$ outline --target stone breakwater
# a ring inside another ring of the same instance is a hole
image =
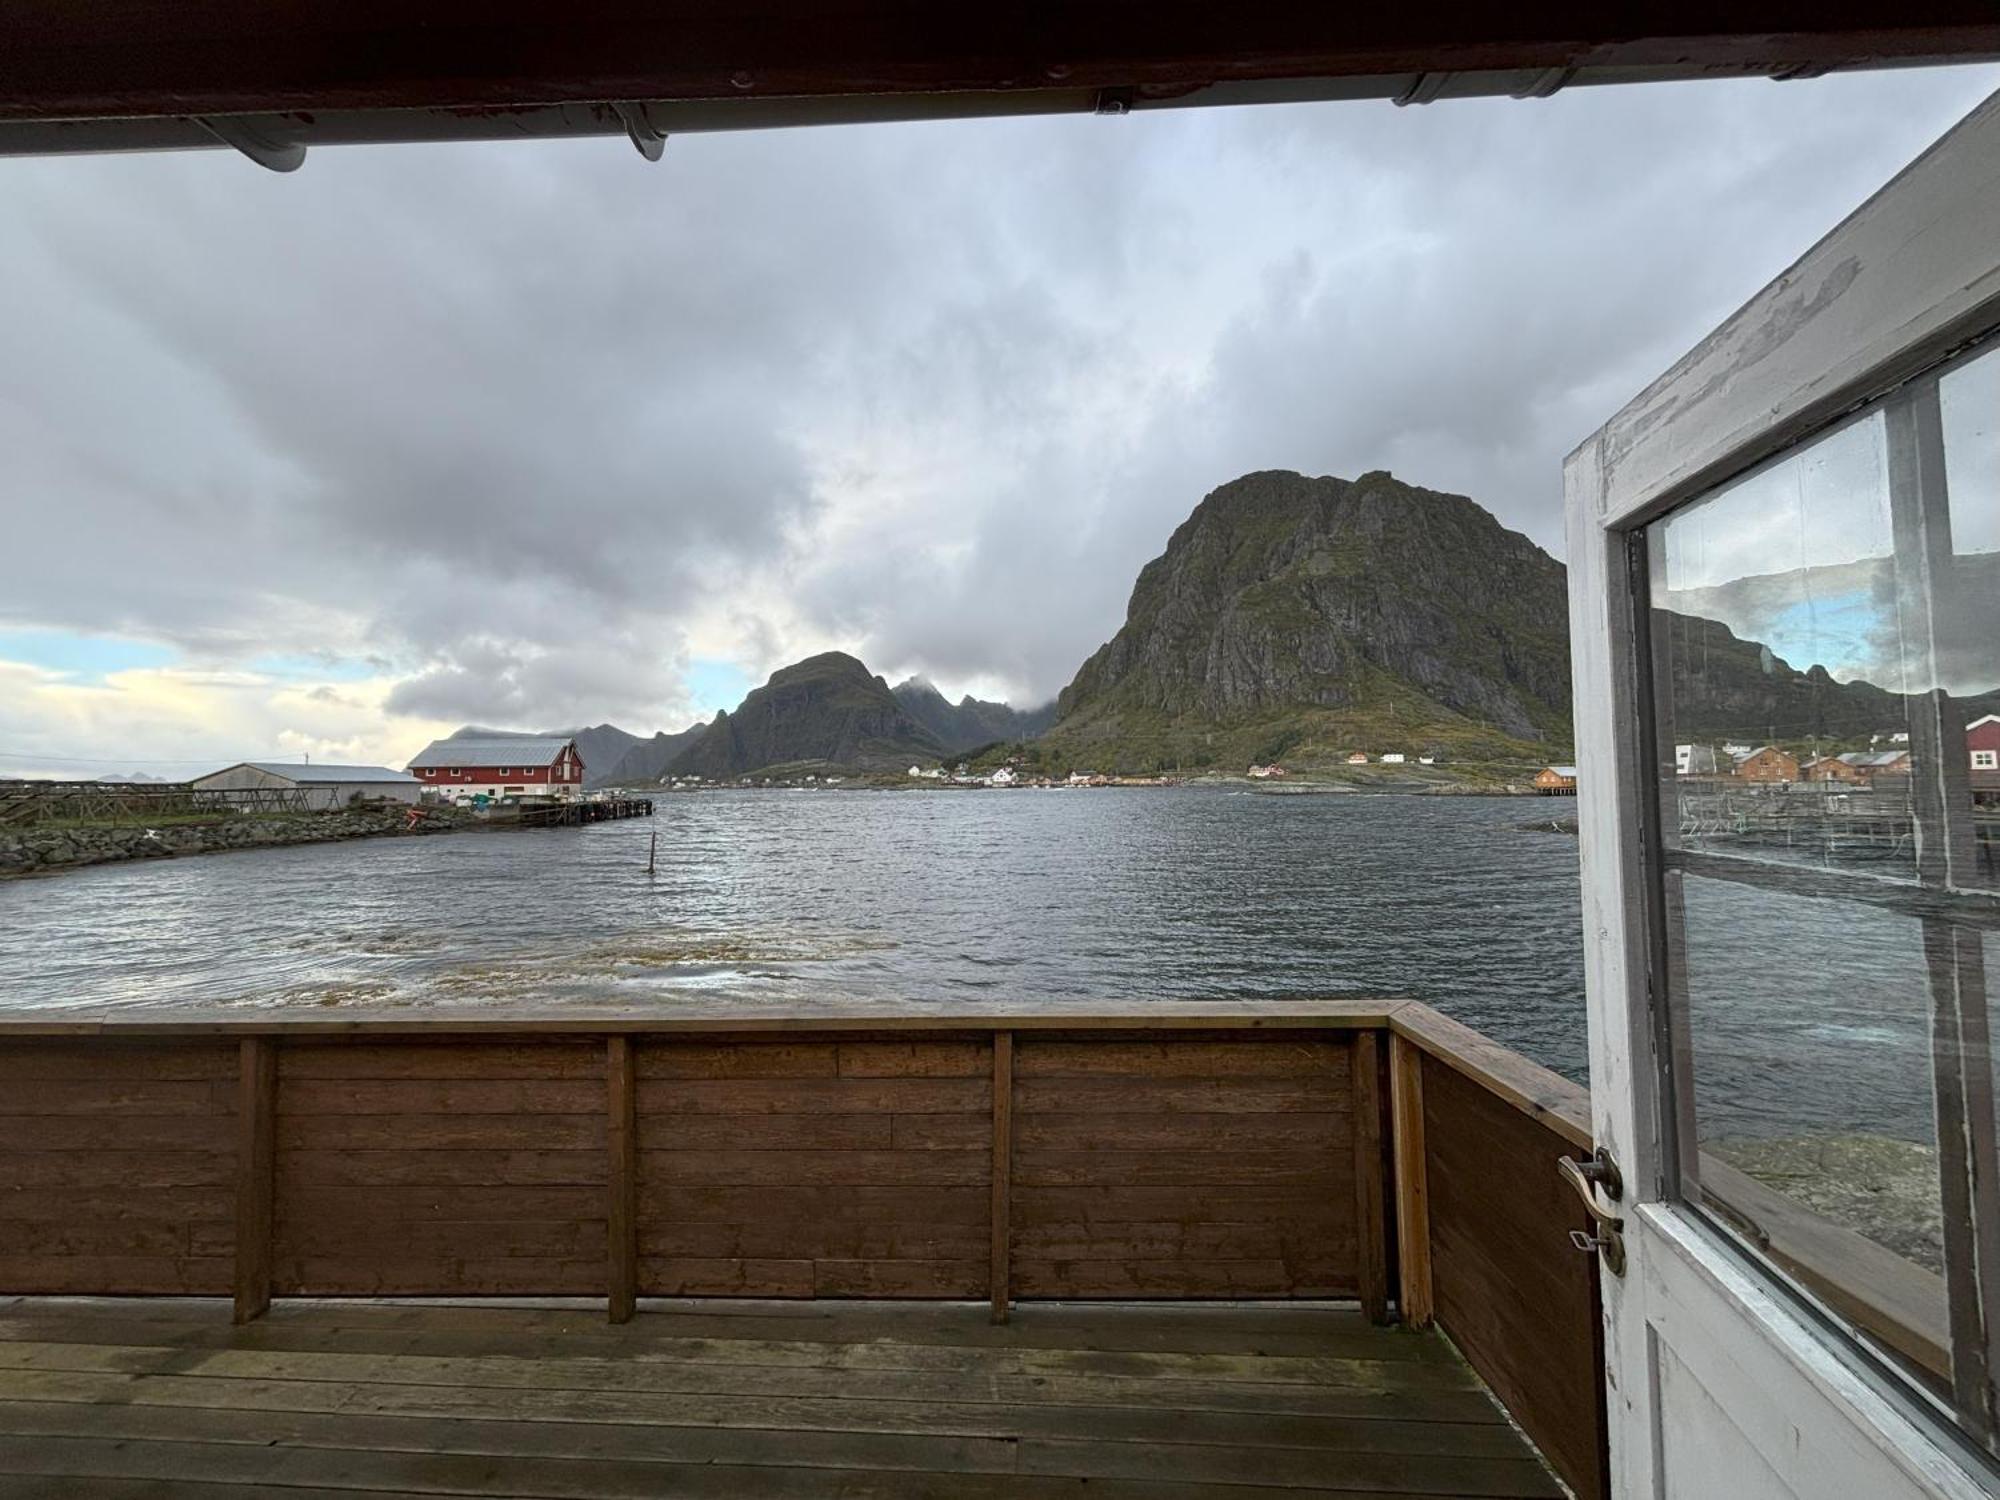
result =
[[[228,816],[205,822],[170,824],[156,828],[126,825],[0,832],[0,878],[30,875],[94,864],[371,837],[448,832],[475,826],[472,816],[454,809],[427,809],[427,815],[414,829],[408,828],[408,808],[399,805],[271,817]]]

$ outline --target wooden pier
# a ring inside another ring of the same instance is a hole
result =
[[[489,811],[489,815],[513,813],[512,820],[521,826],[538,828],[577,826],[605,821],[653,816],[655,808],[653,800],[648,798],[623,798],[617,799],[558,801],[531,803]],[[496,815],[495,821],[506,820]]]

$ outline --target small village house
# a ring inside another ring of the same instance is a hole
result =
[[[1368,763],[1370,757],[1364,752],[1355,751],[1349,754],[1346,758],[1348,765],[1364,765]]]
[[[241,762],[194,779],[190,783],[199,800],[202,793],[265,792],[294,794],[280,800],[286,805],[316,811],[334,810],[361,801],[391,801],[413,804],[419,799],[420,782],[410,775],[387,767],[277,762]]]
[[[1966,734],[1970,769],[1974,771],[2000,771],[2000,715],[1987,715],[1967,725]]]
[[[1737,761],[1735,775],[1742,781],[1763,784],[1786,784],[1799,780],[1800,767],[1796,757],[1778,747],[1768,745],[1753,750]]]
[[[1407,760],[1404,752],[1390,752],[1381,756],[1381,764],[1403,764]]]
[[[1842,754],[1836,758],[1852,770],[1854,781],[1865,783],[1883,776],[1907,776],[1910,771],[1910,757],[1907,750],[1853,752]]]
[[[1542,795],[1575,795],[1578,775],[1575,765],[1550,765],[1540,770],[1533,779],[1534,786]]]
[[[1839,754],[1821,757],[1804,764],[1800,771],[1806,781],[1816,783],[1837,783],[1852,784],[1861,782],[1864,778],[1859,770]]]
[[[524,736],[465,737],[436,740],[410,761],[409,771],[427,793],[446,798],[462,796],[536,796],[571,800],[580,795],[585,768],[572,738]]]

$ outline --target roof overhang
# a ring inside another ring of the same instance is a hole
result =
[[[1411,103],[1480,95],[1544,96],[1566,86],[1748,75],[1801,78],[1831,71],[2000,57],[2000,12],[1990,0],[1913,0],[1894,6],[1837,0],[1679,4],[1562,0],[1512,6],[1423,3],[1368,8],[1284,0],[1033,0],[977,5],[925,0],[440,0],[416,6],[387,0],[208,0],[12,0],[0,15],[0,155],[232,146],[273,167],[294,166],[307,144],[622,135],[653,157],[664,134],[832,123],[1365,98]]]

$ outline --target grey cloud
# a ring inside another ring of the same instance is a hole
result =
[[[733,654],[765,670],[812,642],[839,639],[879,668],[1009,684],[1019,700],[1048,698],[1118,622],[1134,574],[1206,490],[1253,467],[1351,473],[1377,467],[1474,496],[1548,546],[1559,538],[1559,459],[1572,444],[1992,86],[1990,70],[1568,93],[1548,102],[1304,107],[1098,120],[1006,121],[677,139],[653,169],[608,142],[324,151],[290,179],[258,173],[230,154],[0,163],[0,257],[10,288],[0,305],[0,499],[13,537],[0,623],[128,631],[178,642],[200,662],[313,650],[388,663],[405,676],[390,711],[500,723],[597,722],[677,728],[691,620],[734,620]]]

